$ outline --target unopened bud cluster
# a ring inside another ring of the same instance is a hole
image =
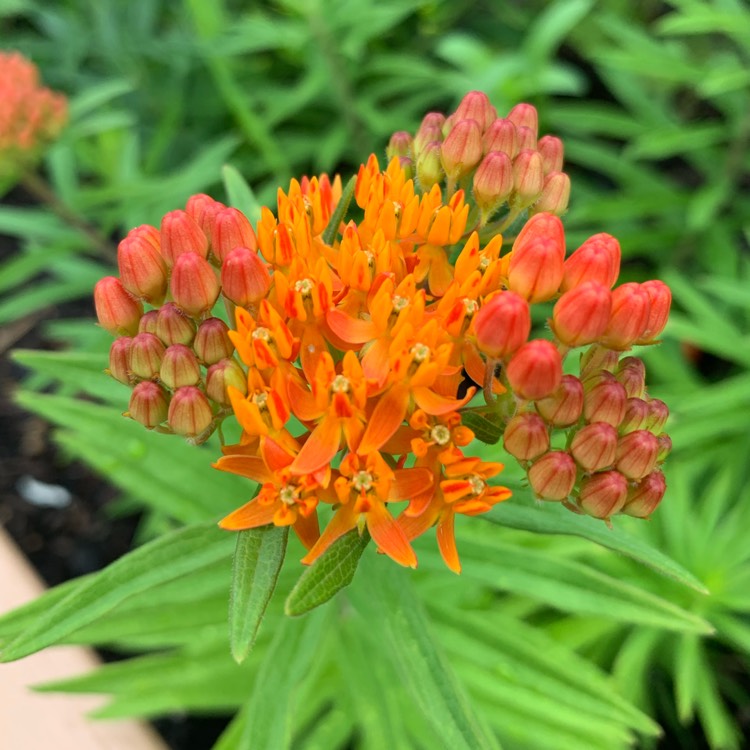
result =
[[[503,435],[504,448],[525,466],[531,488],[540,499],[565,502],[572,508],[603,519],[620,512],[643,517],[651,513],[663,496],[666,485],[659,467],[671,450],[671,442],[663,430],[669,412],[664,402],[647,397],[644,362],[625,353],[635,344],[653,344],[666,324],[671,303],[670,289],[660,281],[616,285],[620,266],[620,246],[610,234],[593,235],[566,259],[564,233],[560,219],[550,214],[539,214],[528,220],[505,260],[504,289],[488,299],[473,319],[477,344],[492,371],[501,364],[501,380],[507,391],[501,396],[498,414],[511,414]],[[554,338],[527,340],[530,328],[530,304],[556,300],[549,325]],[[574,349],[583,347],[578,376],[563,374],[563,360]]]
[[[127,414],[148,428],[174,432],[201,443],[230,411],[227,389],[230,385],[244,394],[248,391],[245,374],[237,359],[227,324],[212,312],[220,297],[231,314],[237,305],[251,309],[267,295],[271,282],[267,263],[258,256],[256,232],[244,214],[200,193],[190,198],[184,210],[173,210],[163,217],[160,228],[144,225],[131,230],[118,246],[119,277],[108,276],[97,283],[94,296],[99,324],[117,337],[110,350],[109,372],[115,379],[133,388]],[[312,185],[313,193],[332,193],[341,190],[323,178]],[[309,181],[299,188],[311,191]]]
[[[455,112],[447,116],[437,112],[427,113],[414,136],[404,131],[393,133],[387,150],[388,158],[398,157],[402,165],[415,177],[421,190],[427,192],[436,184],[446,183],[450,195],[458,185],[472,196],[479,214],[479,223],[481,227],[505,205],[513,218],[523,209],[528,209],[530,214],[545,212],[561,215],[566,211],[570,192],[570,179],[563,171],[563,142],[552,134],[539,137],[537,110],[529,103],[518,104],[504,117],[500,117],[484,93],[474,90],[464,97]]]
[[[44,146],[56,138],[67,119],[67,102],[64,96],[41,86],[37,67],[18,52],[0,52],[0,187],[17,178],[37,160]]]

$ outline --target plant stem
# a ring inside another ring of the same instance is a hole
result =
[[[83,234],[100,254],[110,260],[116,259],[116,249],[108,239],[97,229],[76,213],[59,198],[49,184],[36,172],[27,172],[22,179],[22,185],[30,194],[45,204],[61,219],[68,225]]]

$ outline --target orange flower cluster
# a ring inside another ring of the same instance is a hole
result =
[[[42,147],[55,138],[67,120],[67,102],[64,96],[41,86],[36,66],[17,52],[0,52],[0,150],[0,181],[10,180],[36,160]]]
[[[634,344],[653,344],[666,324],[671,300],[668,287],[657,281],[614,287],[619,274],[620,246],[609,234],[593,235],[567,258],[563,225],[554,213],[535,212],[506,253],[497,231],[482,241],[477,207],[455,183],[445,199],[439,182],[420,194],[403,160],[395,156],[383,172],[374,154],[359,171],[353,193],[360,219],[340,222],[335,209],[344,202],[340,180],[304,179],[279,192],[277,213],[264,207],[255,230],[242,213],[200,194],[164,217],[160,229],[144,226],[133,229],[118,247],[120,278],[108,277],[97,284],[95,298],[100,324],[118,336],[110,352],[110,374],[133,388],[128,415],[148,427],[203,441],[231,413],[243,428],[239,444],[226,446],[215,467],[259,482],[259,495],[221,521],[222,528],[237,530],[267,525],[292,526],[308,551],[302,562],[311,564],[348,530],[368,531],[378,548],[401,565],[416,566],[412,540],[435,526],[439,549],[450,570],[461,570],[454,537],[455,514],[477,515],[509,497],[509,490],[493,483],[503,466],[471,455],[472,424],[494,424],[507,452],[520,461],[537,498],[564,502],[572,510],[606,519],[619,512],[648,517],[665,493],[664,477],[658,467],[671,449],[663,428],[669,412],[663,402],[647,397],[643,363],[626,353]],[[531,338],[531,305],[551,303],[551,339]],[[565,357],[582,346],[579,377],[562,374]],[[233,321],[231,330],[211,311],[221,297]],[[486,404],[472,403],[481,391]]]

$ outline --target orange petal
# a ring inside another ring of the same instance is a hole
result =
[[[219,526],[224,529],[231,530],[243,530],[267,525],[271,523],[278,507],[279,503],[275,502],[268,504],[260,504],[256,498],[228,515],[219,522]]]
[[[474,394],[476,389],[472,387],[468,389],[467,393],[463,399],[451,399],[440,395],[425,387],[417,387],[412,389],[412,394],[417,405],[427,413],[433,415],[443,415],[455,410],[463,406],[470,401]]]
[[[409,468],[407,469],[399,469],[394,471],[395,478],[391,488],[389,499],[391,501],[410,500],[416,495],[421,495],[434,487],[433,474],[428,468]]]
[[[226,472],[235,474],[249,478],[257,482],[262,483],[272,481],[273,477],[260,457],[243,455],[227,455],[219,458],[213,465],[213,467]]]
[[[356,515],[354,511],[353,503],[342,505],[334,514],[321,535],[305,557],[302,558],[301,562],[307,565],[311,564],[322,554],[339,538],[356,526]]]
[[[320,537],[320,533],[317,513],[313,512],[307,517],[303,516],[302,513],[298,513],[295,521],[293,527],[300,540],[306,549],[310,550]]]
[[[422,536],[435,522],[439,514],[439,509],[434,505],[431,509],[429,505],[426,511],[417,516],[407,515],[403,512],[396,521],[409,540]]]
[[[327,416],[315,427],[292,464],[291,469],[294,474],[309,474],[330,463],[340,448],[341,442],[341,428],[338,420]]]
[[[261,441],[261,454],[264,461],[270,471],[275,472],[290,465],[294,457],[278,443],[269,437]]]
[[[374,409],[367,427],[358,447],[358,454],[365,455],[379,449],[385,442],[395,434],[405,417],[409,399],[409,389],[399,385],[394,385],[381,396]]]
[[[389,369],[389,345],[386,339],[381,338],[373,342],[366,350],[362,358],[362,366],[366,378],[373,380],[382,385],[388,377]]]
[[[436,532],[438,545],[441,555],[447,567],[455,573],[460,574],[461,570],[461,566],[455,542],[454,527],[454,513],[447,509],[438,524]]]
[[[367,527],[378,548],[402,566],[415,568],[417,565],[417,558],[403,530],[382,503],[374,503],[367,515]]]
[[[286,384],[286,390],[288,401],[295,416],[300,420],[304,422],[313,421],[321,416],[321,411],[317,404],[314,396],[311,391],[304,387],[301,382],[294,379],[289,379]]]

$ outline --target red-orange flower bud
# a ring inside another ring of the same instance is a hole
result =
[[[507,291],[496,294],[483,304],[472,320],[479,349],[486,355],[494,359],[502,359],[514,353],[528,338],[531,328],[529,305],[523,298],[513,292]]]
[[[145,312],[140,321],[138,332],[141,333],[150,333],[157,334],[157,330],[158,310],[150,310]]]
[[[482,132],[479,124],[473,119],[463,119],[455,122],[450,132],[442,143],[441,155],[443,167],[449,179],[457,180],[470,172],[480,161],[482,157]]]
[[[613,349],[624,350],[628,348],[643,335],[649,320],[650,310],[650,300],[649,295],[640,284],[632,282],[621,285],[612,291],[612,314],[602,342],[606,346]]]
[[[117,253],[118,266],[123,286],[134,295],[150,303],[158,305],[163,299],[167,289],[167,267],[158,247],[146,238],[147,234],[133,230],[119,243]]]
[[[243,213],[236,208],[228,207],[220,210],[215,214],[211,238],[211,247],[214,255],[222,264],[230,252],[238,247],[247,248],[251,250],[257,250],[257,239],[251,223]]]
[[[624,387],[609,373],[603,372],[594,382],[584,395],[584,417],[589,422],[605,422],[615,427],[619,426],[625,414],[627,397]]]
[[[520,347],[512,357],[506,369],[507,379],[514,393],[524,399],[533,400],[545,398],[554,392],[560,386],[562,375],[562,361],[559,352],[551,342],[541,339],[529,341]]]
[[[584,394],[582,382],[573,375],[563,375],[559,387],[552,395],[536,401],[536,407],[539,414],[548,422],[557,427],[563,427],[572,425],[580,419],[583,408]]]
[[[562,290],[566,291],[586,281],[595,281],[604,285],[611,289],[614,285],[619,275],[621,256],[621,251],[619,243],[614,237],[605,233],[600,233],[588,238],[580,247],[575,250],[565,262],[565,267]]]
[[[442,113],[435,112],[431,112],[424,117],[415,135],[413,144],[415,156],[419,155],[427,143],[435,141],[441,142],[443,138],[442,129],[446,119]]]
[[[650,309],[649,316],[645,331],[636,343],[643,344],[654,342],[664,329],[668,320],[672,300],[671,289],[663,282],[656,279],[642,283],[641,288],[647,292],[650,300]]]
[[[176,390],[169,405],[168,416],[168,423],[172,430],[177,434],[189,437],[199,436],[207,430],[213,421],[213,413],[207,398],[201,390],[194,386],[185,386]]]
[[[389,162],[394,156],[401,157],[410,157],[413,153],[413,139],[410,133],[406,131],[397,131],[392,134],[386,150],[386,155]]]
[[[548,428],[544,421],[538,415],[531,413],[524,413],[511,418],[504,431],[503,438],[504,449],[511,455],[520,460],[530,460],[537,457],[549,449],[550,441]]]
[[[622,437],[618,443],[616,468],[631,479],[640,479],[652,471],[655,467],[659,451],[659,444],[657,438],[650,432],[646,430],[637,430]]]
[[[540,238],[554,241],[557,247],[557,253],[564,258],[565,254],[565,241],[564,228],[560,218],[550,213],[540,213],[531,217],[522,227],[513,244],[512,251],[522,253],[526,245],[532,244]]]
[[[510,157],[502,152],[492,151],[485,156],[473,176],[473,194],[476,204],[486,213],[491,213],[507,200],[513,188],[513,169]]]
[[[615,376],[618,382],[622,383],[625,388],[628,398],[642,398],[645,393],[645,365],[641,360],[635,357],[625,357],[619,364]]]
[[[537,148],[542,158],[545,174],[562,171],[564,158],[564,146],[562,140],[552,135],[546,135],[539,139],[537,144]]]
[[[139,322],[143,313],[143,306],[124,287],[118,278],[110,276],[98,281],[94,289],[94,299],[97,318],[101,326],[114,335],[134,335],[138,330]]]
[[[567,211],[569,201],[571,185],[570,179],[568,175],[559,171],[550,173],[545,176],[541,195],[529,210],[533,213],[546,212],[558,215],[562,215]]]
[[[625,504],[621,510],[622,513],[639,518],[648,518],[654,511],[662,499],[666,491],[666,481],[662,472],[657,470],[651,473],[644,478],[634,487],[630,489]]]
[[[617,471],[608,471],[601,473],[595,474],[583,480],[578,499],[578,506],[587,514],[597,518],[606,519],[620,511],[626,501],[628,490],[627,478]]]
[[[525,126],[516,127],[517,140],[518,144],[518,150],[522,151],[526,150],[535,151],[537,150],[537,140],[536,133],[531,129]]]
[[[231,403],[226,390],[230,385],[245,395],[247,391],[247,378],[241,366],[233,359],[224,359],[208,368],[206,378],[206,392],[209,398],[215,402],[226,406]]]
[[[572,457],[564,451],[551,451],[538,458],[528,471],[529,484],[537,497],[544,500],[559,501],[566,499],[570,494],[575,483],[577,471],[576,465]]]
[[[193,348],[201,362],[207,365],[215,364],[221,360],[232,356],[235,348],[228,335],[228,327],[223,321],[217,318],[208,318],[199,325],[193,344]]]
[[[641,398],[637,397],[631,397],[627,399],[625,414],[619,426],[620,432],[624,434],[646,428],[649,411],[648,403]]]
[[[150,429],[154,428],[163,422],[167,418],[169,399],[163,388],[151,381],[143,381],[135,386],[130,398],[128,413],[131,418]]]
[[[480,91],[471,91],[464,96],[458,106],[454,114],[457,120],[468,119],[474,119],[479,125],[482,130],[487,129],[496,118],[497,113],[486,94]]]
[[[180,308],[193,317],[199,317],[212,308],[220,292],[220,286],[216,274],[210,264],[202,257],[194,253],[185,253],[178,257],[173,269],[170,284],[173,299]]]
[[[108,371],[111,376],[120,382],[127,385],[131,384],[131,376],[129,368],[129,361],[130,351],[132,347],[132,339],[129,337],[121,337],[114,340],[110,348],[109,359],[109,366]]]
[[[557,338],[569,347],[577,347],[596,342],[603,334],[609,322],[611,310],[611,293],[608,288],[596,282],[586,282],[562,294],[553,310],[552,329]]]
[[[533,105],[526,103],[519,103],[512,108],[507,117],[517,128],[522,127],[529,127],[535,134],[538,133],[538,114],[536,109]]]
[[[580,374],[582,381],[598,374],[602,371],[607,371],[612,372],[617,366],[619,357],[619,353],[615,351],[599,345],[592,345],[581,355],[580,368]]]
[[[165,347],[157,336],[149,333],[139,333],[133,338],[129,354],[129,369],[136,377],[144,379],[153,379],[158,377],[165,352]]]
[[[172,389],[184,386],[197,384],[201,379],[201,373],[199,364],[193,351],[183,344],[174,344],[167,348],[161,365],[159,379],[167,386]]]
[[[615,460],[618,438],[617,432],[613,426],[604,422],[595,422],[580,429],[574,436],[570,446],[570,452],[578,464],[587,472],[592,472],[600,470],[612,465]]]
[[[196,332],[195,323],[180,310],[175,303],[171,302],[162,306],[158,311],[156,322],[156,335],[168,346],[174,344],[183,344],[188,345],[192,342]]]
[[[552,239],[546,238],[538,238],[515,248],[512,252],[508,268],[508,287],[532,303],[542,302],[551,299],[558,291],[563,275],[563,256],[559,244]],[[546,216],[550,214],[539,214]]]
[[[535,150],[528,149],[520,151],[513,161],[514,191],[511,203],[518,209],[530,206],[540,198],[544,184],[544,171],[540,154]]]
[[[186,212],[180,210],[173,210],[164,215],[161,224],[161,252],[168,266],[173,266],[182,254],[195,254],[203,258],[207,257],[209,244],[208,239],[198,223]]]
[[[669,435],[663,433],[657,437],[659,448],[657,459],[657,463],[663,463],[672,451],[672,441]]]
[[[485,132],[483,136],[483,152],[486,154],[493,151],[503,152],[508,155],[511,159],[515,157],[520,150],[518,143],[515,125],[507,119],[499,118],[494,120]]]
[[[265,297],[271,284],[271,278],[266,266],[257,253],[246,247],[236,247],[225,256],[221,271],[222,294],[238,305],[245,307],[258,302]]]
[[[219,211],[226,207],[224,204],[205,194],[197,194],[190,197],[187,202],[185,210],[188,215],[200,226],[207,238],[210,238],[212,233],[214,218]]]
[[[658,399],[652,399],[648,401],[649,412],[646,424],[646,429],[657,435],[661,433],[666,423],[669,416],[669,410],[667,404]]]
[[[442,143],[436,140],[425,143],[418,155],[416,162],[416,176],[420,187],[423,192],[429,192],[432,186],[442,181],[445,175],[441,155]]]

